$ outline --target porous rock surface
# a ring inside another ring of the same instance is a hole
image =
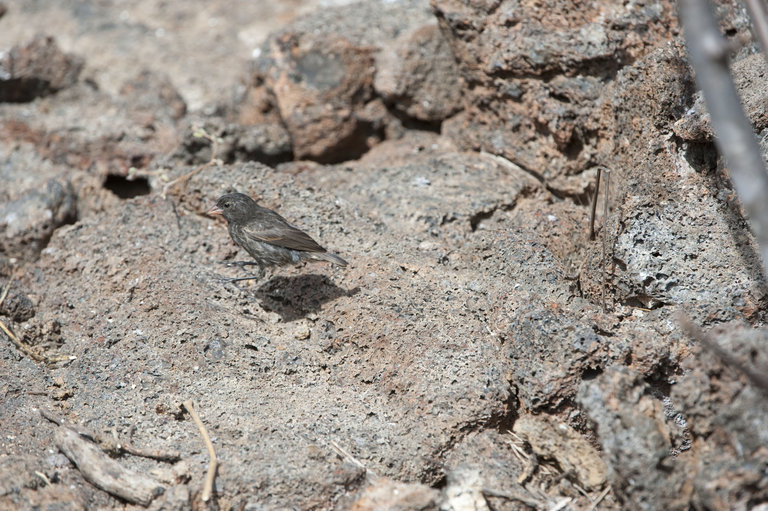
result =
[[[0,509],[139,509],[88,482],[56,442],[58,427],[70,427],[112,454],[121,466],[151,476],[162,489],[148,509],[588,509],[759,509],[768,499],[766,440],[766,285],[753,239],[714,146],[671,4],[591,2],[366,2],[286,12],[262,2],[165,3],[143,0],[130,9],[117,2],[63,2],[47,10],[35,3],[9,2],[0,22],[0,45],[30,49],[44,40],[52,61],[84,67],[41,95],[36,84],[17,84],[29,102],[0,102],[0,318],[16,341],[0,333]],[[250,194],[350,262],[345,269],[320,264],[278,269],[251,283],[225,282],[248,271],[221,263],[248,259],[229,239],[224,221],[204,215],[219,195],[235,190]],[[764,63],[743,49],[733,68],[756,132],[763,132]],[[219,461],[211,501],[201,501],[209,454],[183,403],[191,402],[207,428]],[[739,7],[718,3],[721,25],[732,40],[746,40],[747,21]],[[595,240],[588,237],[590,199],[599,167],[602,174]],[[711,334],[711,340],[690,339],[681,328],[681,313]],[[35,26],[45,26],[45,40],[30,34]],[[131,73],[114,63],[139,63]],[[173,450],[176,462],[157,459]]]

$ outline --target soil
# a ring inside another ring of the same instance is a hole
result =
[[[479,2],[408,0],[392,2],[120,2],[3,0],[0,14],[0,509],[278,510],[763,509],[768,505],[768,404],[766,393],[768,289],[756,245],[718,152],[671,3],[664,1],[619,5],[612,2]],[[220,195],[233,191],[247,193],[350,262],[345,269],[320,263],[276,268],[251,281],[229,282],[249,271],[230,263],[249,259],[230,239],[223,219],[205,215]],[[729,3],[718,3],[723,33],[744,47],[734,55],[733,74],[756,133],[765,139],[766,64],[755,53],[745,12]],[[197,412],[218,460],[209,496],[210,451],[189,410]],[[590,205],[599,175],[595,237],[590,237]]]

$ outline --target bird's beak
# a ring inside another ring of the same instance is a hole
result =
[[[217,206],[213,206],[207,213],[208,216],[211,216],[222,215],[223,213],[222,209]]]

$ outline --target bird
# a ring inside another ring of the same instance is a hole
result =
[[[227,280],[231,282],[258,279],[266,267],[281,266],[307,261],[313,262],[324,261],[343,267],[347,266],[347,261],[335,254],[329,252],[303,231],[292,225],[284,218],[274,211],[261,206],[249,196],[243,193],[235,192],[220,196],[215,204],[206,214],[210,216],[222,215],[227,222],[229,233],[235,244],[246,250],[254,261],[230,263],[232,265],[257,265],[259,269],[259,277],[245,277]]]

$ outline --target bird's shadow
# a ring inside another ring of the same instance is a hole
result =
[[[303,318],[308,314],[320,310],[323,304],[330,301],[343,296],[353,296],[359,292],[361,288],[344,289],[333,283],[327,276],[318,274],[305,274],[296,276],[274,276],[253,292],[264,310],[274,312],[281,316],[283,321],[288,322]]]

